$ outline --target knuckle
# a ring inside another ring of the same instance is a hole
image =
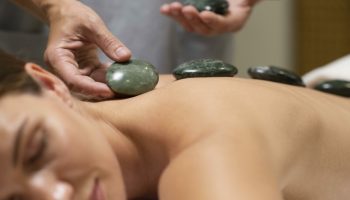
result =
[[[55,54],[53,48],[47,48],[44,53],[44,60],[47,65],[52,66],[52,63],[56,62],[55,61],[55,56],[54,56]]]
[[[122,46],[121,44],[117,44],[119,43],[115,41],[116,40],[110,37],[102,37],[101,42],[104,47],[105,48],[111,50],[116,49]]]

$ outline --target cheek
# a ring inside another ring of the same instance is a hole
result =
[[[108,142],[104,138],[100,137],[91,137],[90,138],[91,134],[85,134],[83,137],[78,134],[73,137],[67,137],[62,139],[62,143],[61,148],[59,147],[62,151],[61,155],[64,160],[72,166],[77,167],[84,169],[91,169],[106,168],[106,166],[110,166],[108,168],[114,167],[118,167],[118,163],[114,153]]]
[[[76,191],[78,191],[82,188],[90,188],[92,182],[98,179],[105,193],[106,199],[116,199],[125,200],[124,183],[120,167],[115,154],[110,144],[100,130],[93,125],[93,123],[89,123],[82,119],[67,120],[63,117],[62,123],[55,127],[56,132],[53,136],[52,140],[54,144],[53,150],[57,153],[56,160],[55,158],[57,164],[54,164],[55,169],[60,179],[64,179],[72,184]]]
[[[90,130],[82,129],[78,131],[71,128],[67,128],[63,133],[57,134],[57,138],[53,138],[55,145],[53,150],[56,152],[57,162],[59,164],[59,168],[65,173],[65,176],[72,177],[78,177],[95,176],[94,174],[99,174],[103,176],[109,176],[116,171],[119,171],[119,165],[112,149],[107,140],[103,137]]]
[[[62,138],[60,147],[58,147],[57,164],[55,167],[60,178],[70,182],[77,192],[81,188],[89,188],[89,184],[98,179],[106,199],[112,199],[125,200],[125,192],[124,183],[120,167],[116,157],[108,142],[102,137],[91,137],[90,134],[85,133],[85,137],[66,137]]]

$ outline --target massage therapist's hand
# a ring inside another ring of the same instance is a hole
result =
[[[128,61],[132,53],[120,41],[111,34],[99,16],[91,9],[78,1],[64,0],[59,6],[51,8],[48,12],[48,19],[50,27],[49,41],[45,53],[45,59],[55,72],[65,81],[72,91],[84,98],[93,99],[100,99],[111,98],[114,94],[106,84],[105,75],[107,66],[102,64],[97,57],[97,49],[100,48],[107,56],[116,61]]]
[[[163,14],[168,16],[172,18],[184,27],[185,30],[196,33],[202,35],[209,36],[218,35],[224,33],[231,32],[235,32],[241,29],[244,25],[250,15],[253,6],[258,0],[228,0],[229,4],[228,14],[227,12],[225,15],[219,15],[209,11],[198,12],[195,7],[189,5],[185,6],[178,2],[175,2],[168,4],[163,5],[160,10]]]

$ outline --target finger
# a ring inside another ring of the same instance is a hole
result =
[[[173,16],[177,16],[181,14],[182,13],[182,9],[183,7],[181,3],[177,2],[174,2],[169,5],[170,12]]]
[[[170,14],[170,8],[169,4],[163,4],[160,8],[160,12],[165,15],[169,16]]]
[[[168,10],[169,8],[167,15],[172,18],[183,27],[186,31],[191,32],[194,30],[188,22],[186,18],[184,16],[182,12],[182,7],[181,3],[177,2],[174,2],[168,5]]]
[[[79,93],[90,98],[96,99],[97,98],[110,98],[114,96],[114,94],[106,84],[98,82],[87,76],[81,75],[73,53],[71,51],[63,49],[52,50],[48,49],[48,56],[47,56],[49,64],[50,64],[56,73],[67,85],[73,92]]]
[[[102,63],[103,67],[107,68],[111,66],[114,62],[110,61],[106,61],[108,62]]]
[[[110,58],[115,61],[124,62],[122,61],[127,61],[130,59],[131,55],[131,51],[108,30],[105,26],[101,26],[89,37],[91,41],[95,42],[100,49]]]
[[[111,98],[115,95],[113,91],[104,83],[98,82],[94,80],[90,77],[89,76],[77,75],[75,80],[77,80],[76,82],[71,85],[75,86],[71,88],[74,92],[79,94],[85,98],[90,99],[106,99]]]
[[[98,82],[106,83],[107,82],[106,77],[107,70],[107,66],[106,66],[103,64],[100,65],[100,66],[96,68],[90,73],[90,77],[94,80]]]
[[[206,35],[210,34],[211,30],[210,29],[201,19],[199,15],[199,13],[196,9],[196,8],[190,5],[189,5],[182,8],[182,12],[188,22],[194,30],[195,32]]]
[[[199,17],[200,17],[202,21],[208,28],[217,33],[225,32],[229,30],[229,26],[230,26],[225,18],[226,17],[221,16],[209,11],[204,11],[200,13],[199,12]]]

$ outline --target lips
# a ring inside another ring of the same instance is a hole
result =
[[[94,183],[94,185],[91,193],[90,200],[105,200],[105,197],[102,190],[100,183],[98,179],[96,179]]]

